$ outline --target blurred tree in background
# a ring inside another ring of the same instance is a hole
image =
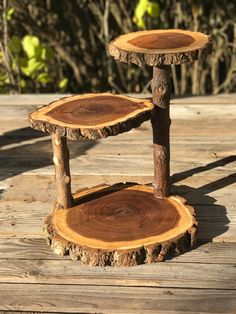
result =
[[[173,87],[176,94],[198,94],[228,92],[234,91],[236,86],[236,2],[224,0],[206,1],[178,0],[100,0],[0,0],[1,15],[0,20],[1,27],[0,38],[0,93],[13,93],[66,92],[79,93],[111,90],[117,92],[148,92],[152,69],[148,67],[141,69],[133,65],[121,64],[114,61],[109,55],[107,48],[110,40],[121,34],[143,29],[174,28],[179,28],[197,31],[212,35],[214,46],[213,54],[202,64],[196,61],[193,65],[185,64],[180,66],[172,67],[172,75]]]

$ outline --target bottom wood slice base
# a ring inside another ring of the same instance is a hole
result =
[[[74,260],[79,260],[86,264],[102,266],[126,266],[163,261],[187,250],[193,246],[196,238],[197,224],[193,208],[185,204],[185,200],[178,196],[173,196],[163,199],[154,198],[152,187],[133,184],[121,184],[110,186],[101,186],[81,191],[74,195],[74,206],[67,209],[61,209],[55,208],[52,214],[47,217],[45,230],[48,242],[54,252],[62,256],[68,255]]]

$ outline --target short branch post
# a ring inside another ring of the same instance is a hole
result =
[[[153,149],[154,171],[154,179],[153,183],[154,189],[154,193],[155,197],[162,198],[169,196],[170,192],[170,148],[169,139],[170,117],[169,113],[170,93],[170,65],[164,65],[162,66],[154,67],[153,70],[152,91],[153,95],[153,102],[155,106],[153,110],[151,121],[153,130]]]
[[[53,151],[54,153],[53,160],[55,167],[56,184],[58,197],[58,203],[59,207],[63,208],[67,208],[71,207],[73,202],[73,198],[71,192],[71,180],[69,164],[69,150],[68,150],[66,137],[61,137],[57,134],[55,132],[52,136]]]

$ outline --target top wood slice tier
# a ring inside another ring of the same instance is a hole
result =
[[[111,42],[109,46],[109,52],[115,59],[122,62],[133,63],[141,66],[145,64],[152,66],[176,64],[191,62],[197,59],[203,59],[212,51],[212,43],[210,37],[201,33],[181,30],[177,29],[171,29],[167,30],[153,30],[134,32],[123,35],[118,37]]]
[[[151,101],[123,96],[114,95],[109,93],[104,93],[100,94],[89,94],[73,96],[61,99],[52,103],[47,106],[43,107],[29,115],[29,121],[31,127],[51,134],[55,133],[73,140],[79,139],[82,140],[104,138],[108,136],[116,135],[123,132],[128,131],[135,127],[137,127],[143,122],[150,119],[151,112],[153,107]]]

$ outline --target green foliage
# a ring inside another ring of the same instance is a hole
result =
[[[204,64],[197,62],[191,67],[185,64],[173,68],[172,78],[175,94],[202,94],[234,91],[236,87],[236,27],[236,2],[225,0],[216,1],[168,0],[108,0],[92,1],[82,0],[68,1],[8,0],[0,2],[0,38],[2,46],[0,50],[0,93],[15,92],[24,92],[33,93],[61,91],[75,93],[110,91],[121,93],[151,91],[148,82],[151,77],[151,67],[137,67],[132,64],[115,63],[108,55],[107,47],[109,42],[118,35],[142,29],[154,29],[177,28],[199,31],[212,36],[213,42],[213,51]]]
[[[151,17],[156,18],[159,16],[160,9],[158,4],[154,2],[148,2],[147,8],[147,12]]]
[[[19,72],[20,78],[19,85],[22,91],[27,86],[26,81],[28,79],[34,80],[41,85],[46,85],[52,82],[53,78],[49,71],[48,64],[52,58],[52,49],[42,44],[37,36],[29,35],[24,36],[22,39],[15,35],[13,35],[10,39],[8,43],[8,49],[9,49],[12,61],[12,72]],[[0,75],[0,85],[4,86],[5,85],[9,84],[9,78],[5,73]],[[67,86],[68,80],[65,78],[59,81],[58,86],[60,89],[64,89]],[[3,55],[4,54],[0,53],[0,64],[3,63]]]
[[[15,54],[19,54],[22,49],[21,43],[21,39],[17,36],[13,35],[10,39],[8,43],[8,48],[11,52],[12,53],[15,55]]]
[[[23,92],[29,87],[28,82],[32,83],[33,81],[36,88],[40,88],[40,86],[45,86],[55,80],[55,74],[50,72],[49,65],[52,59],[53,53],[52,49],[43,44],[37,36],[31,35],[27,35],[20,37],[14,34],[10,37],[7,33],[7,46],[0,50],[0,93],[4,93],[9,89],[15,88],[19,91]],[[8,28],[11,27],[11,23],[14,23],[15,10],[12,6],[2,16],[5,24],[8,24]],[[8,67],[10,67],[11,75],[16,78],[15,83],[18,86],[12,87],[13,83],[4,68],[6,65],[6,60],[8,60]],[[63,89],[67,86],[68,80],[65,78],[61,78],[58,84],[58,89]]]
[[[36,77],[36,81],[43,84],[47,84],[51,82],[52,82],[52,77],[47,73],[41,73]]]
[[[40,53],[41,47],[40,42],[38,37],[29,35],[26,35],[22,40],[22,46],[25,52],[29,58],[35,57],[39,55]]]
[[[68,79],[66,78],[65,78],[61,80],[58,85],[60,89],[65,89],[67,87],[68,83]]]
[[[51,80],[48,70],[47,62],[50,61],[52,54],[51,49],[42,45],[38,37],[29,35],[23,37],[21,42],[24,53],[25,51],[25,56],[20,59],[20,68],[23,74],[33,79],[36,78],[39,83],[46,84],[50,82]]]
[[[139,0],[135,10],[134,16],[133,20],[136,25],[141,28],[144,29],[146,28],[145,18],[145,14],[147,14],[152,17],[155,18],[159,17],[160,11],[159,4],[153,1],[145,0]]]
[[[14,13],[14,7],[13,9],[12,7],[8,9],[5,16],[3,17],[6,18],[9,22],[11,20],[12,16]]]

